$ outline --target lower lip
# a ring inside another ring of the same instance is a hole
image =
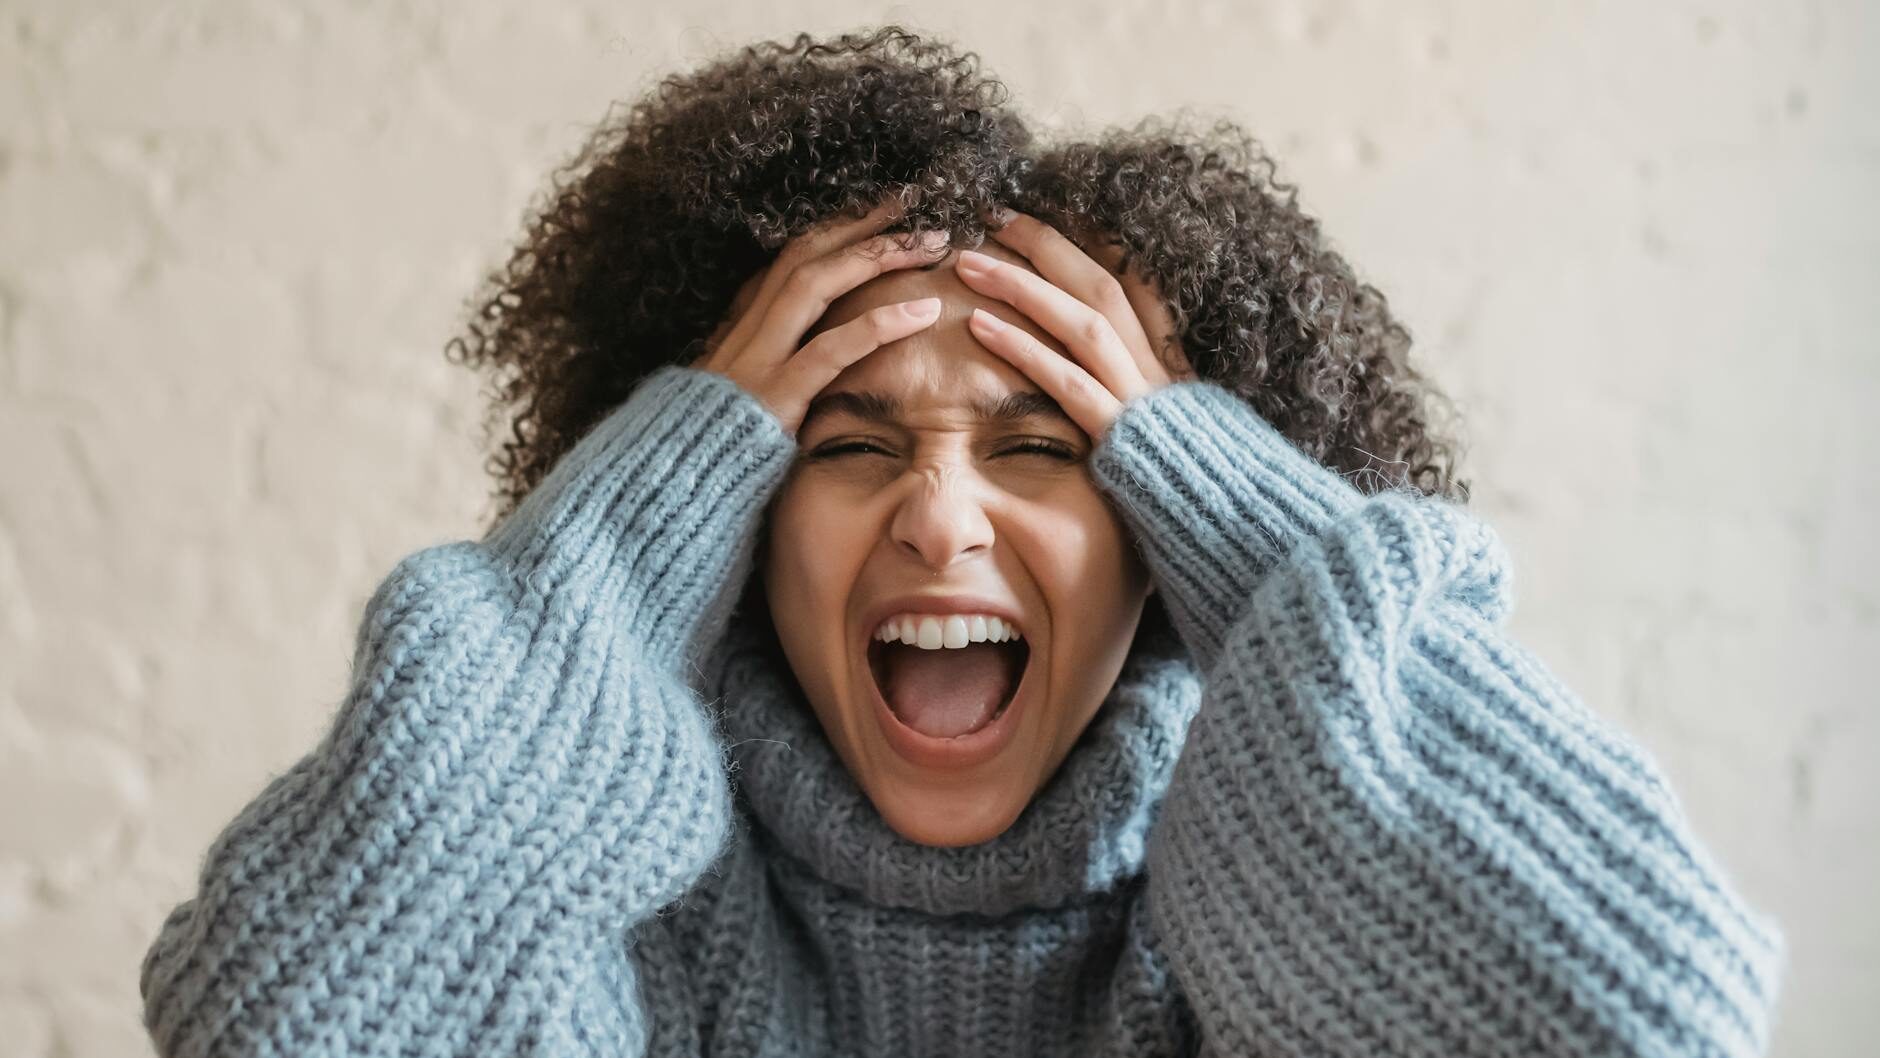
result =
[[[932,769],[965,769],[982,764],[994,758],[1010,744],[1016,733],[1019,714],[1025,703],[1035,659],[1029,654],[1020,681],[1003,711],[984,727],[958,737],[938,738],[924,734],[905,725],[889,708],[864,659],[864,664],[877,721],[887,743],[896,754],[915,766]]]

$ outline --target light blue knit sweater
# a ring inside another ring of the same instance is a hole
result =
[[[723,377],[671,366],[653,374],[484,539],[430,546],[399,561],[364,609],[349,692],[322,742],[246,806],[207,851],[198,892],[169,916],[142,965],[147,1025],[162,1055],[754,1055],[1339,1055],[1751,1055],[1764,1048],[1784,955],[1776,926],[1745,904],[1696,840],[1651,761],[1596,717],[1502,629],[1511,605],[1509,557],[1493,532],[1460,507],[1399,490],[1367,497],[1302,453],[1224,388],[1183,382],[1131,402],[1091,457],[1091,470],[1141,540],[1177,635],[1145,632],[1105,706],[1060,770],[1008,832],[978,847],[940,849],[909,844],[886,827],[841,765],[753,614],[735,612],[766,506],[794,458],[794,443],[763,405]]]

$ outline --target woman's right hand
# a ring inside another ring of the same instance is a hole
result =
[[[940,299],[927,298],[881,306],[826,331],[804,346],[801,339],[836,298],[888,270],[936,262],[946,253],[945,232],[927,232],[920,243],[903,248],[907,235],[873,235],[903,215],[905,206],[893,198],[861,218],[813,228],[787,243],[773,262],[747,280],[734,299],[730,312],[707,342],[707,352],[689,366],[727,376],[761,400],[794,436],[812,399],[847,367],[877,348],[921,330],[939,319]]]

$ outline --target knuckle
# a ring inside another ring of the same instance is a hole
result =
[[[824,292],[821,271],[815,263],[809,263],[791,272],[782,285],[778,295],[792,303],[806,303],[826,310],[832,299]]]
[[[1082,318],[1076,326],[1077,336],[1089,346],[1094,347],[1106,344],[1114,333],[1113,327],[1104,315],[1094,311]]]
[[[813,255],[815,247],[815,233],[810,232],[791,240],[782,247],[774,260],[773,267],[789,270],[793,269]]]
[[[826,366],[835,359],[835,348],[827,334],[818,337],[794,353],[787,364],[793,372],[809,368],[820,368]]]
[[[853,249],[856,256],[860,256],[876,266],[878,271],[885,270],[894,260],[895,256],[910,248],[909,243],[910,236],[906,234],[884,234],[857,244]]]
[[[832,266],[842,266],[852,262],[863,262],[877,273],[884,270],[884,261],[893,249],[892,242],[885,241],[886,237],[877,237],[844,247],[840,252],[831,258]]]
[[[1061,383],[1074,400],[1080,403],[1088,401],[1096,397],[1101,387],[1089,374],[1068,361],[1063,361],[1060,367]]]
[[[1053,363],[1066,363],[1064,356],[1031,335],[1020,331],[1007,332],[1011,337],[1010,346],[1025,363],[1034,367],[1042,367],[1049,372]]]
[[[909,317],[898,305],[881,306],[867,314],[867,330],[871,337],[879,343],[898,337],[905,328],[903,324]]]
[[[1107,273],[1101,278],[1096,280],[1091,295],[1091,303],[1107,315],[1123,311],[1130,311],[1130,303],[1126,291],[1120,282],[1112,275]]]

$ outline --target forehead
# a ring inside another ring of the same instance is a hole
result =
[[[980,294],[965,285],[954,270],[957,251],[952,251],[935,266],[896,269],[875,277],[838,297],[805,336],[804,342],[878,307],[930,296],[941,298],[941,316],[935,323],[905,338],[881,346],[844,370],[823,392],[871,392],[895,397],[910,409],[963,406],[976,398],[1040,389],[1028,377],[979,343],[966,322],[974,308],[984,308],[1015,324],[1058,353],[1066,352],[1060,342],[1008,302]],[[1021,255],[989,239],[976,250],[1036,275],[1036,269]]]

